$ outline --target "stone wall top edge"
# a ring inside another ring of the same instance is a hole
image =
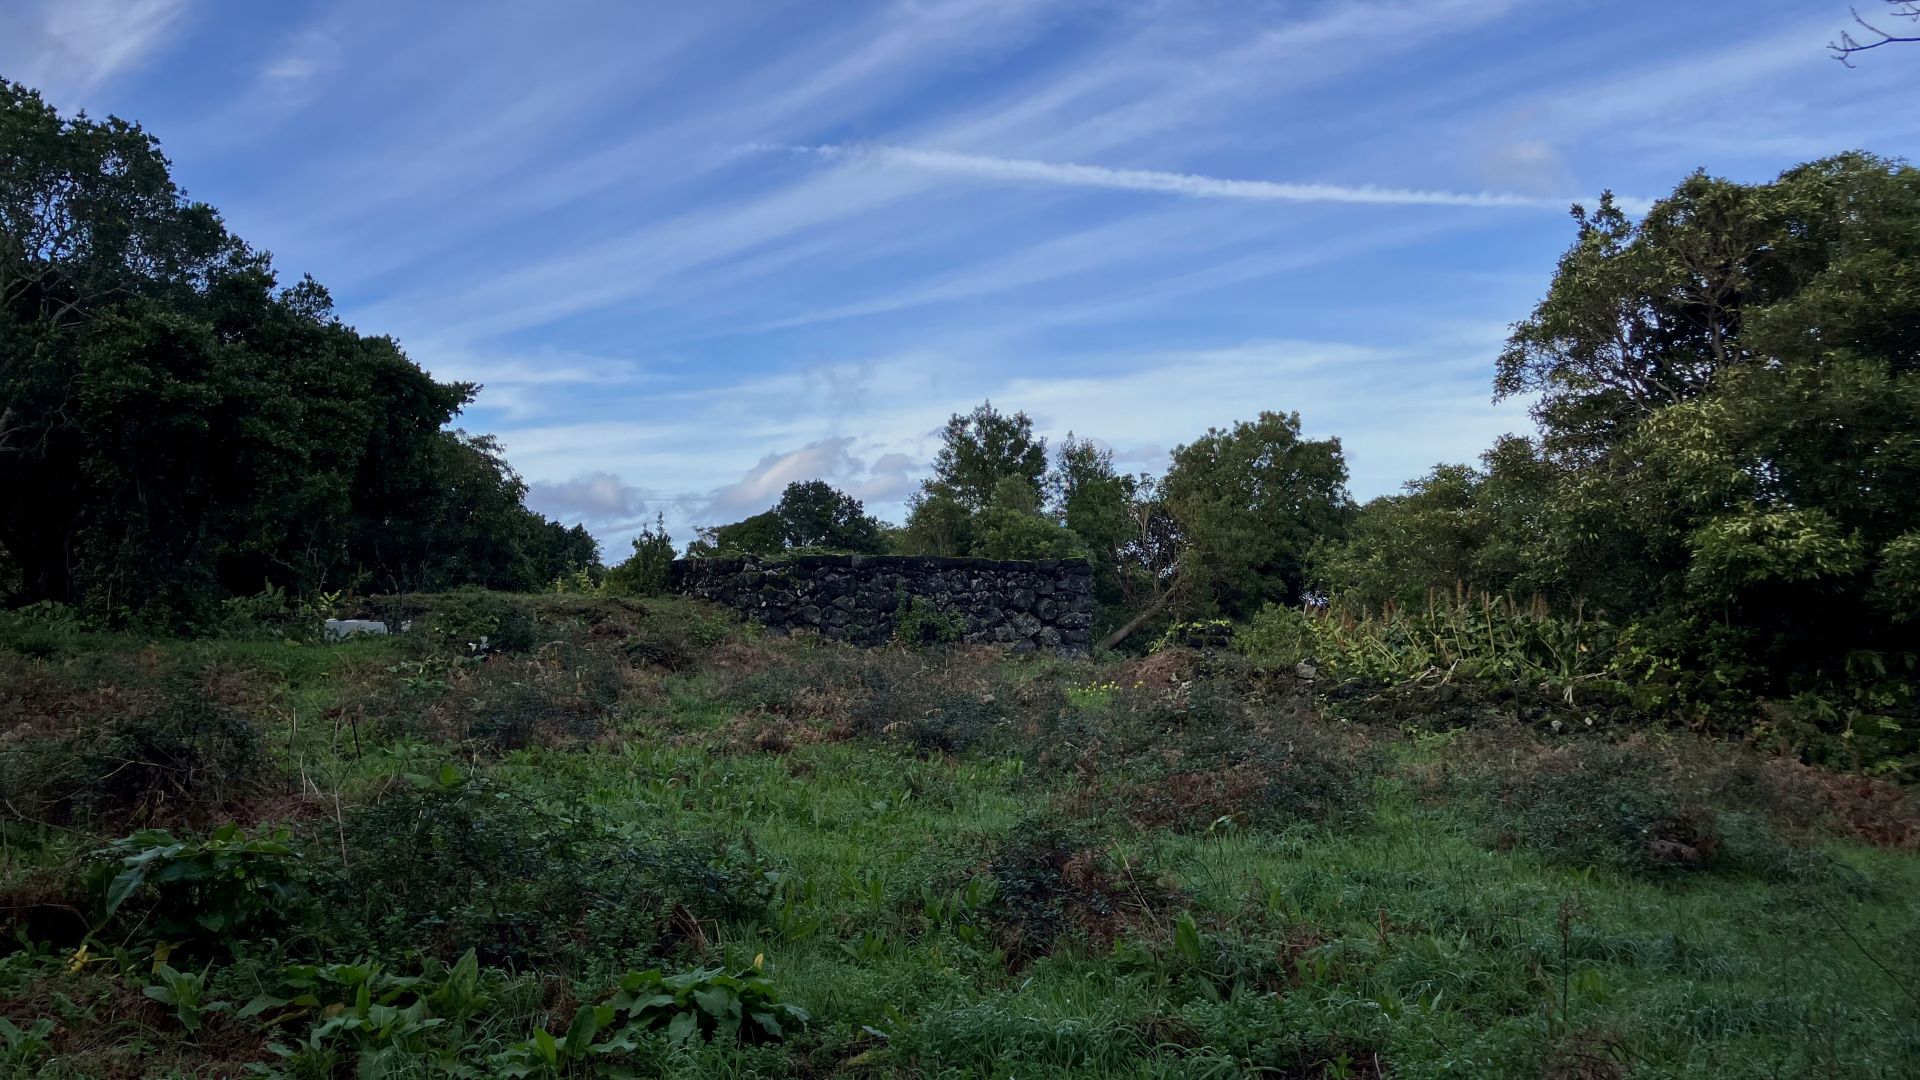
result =
[[[676,570],[691,571],[736,572],[750,567],[761,570],[838,568],[943,569],[968,569],[1010,572],[1045,572],[1090,570],[1092,564],[1086,559],[1001,560],[969,557],[896,555],[849,555],[842,554],[783,557],[733,556],[673,559],[672,565]]]

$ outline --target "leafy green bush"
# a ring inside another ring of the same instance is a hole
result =
[[[1238,651],[1250,657],[1269,662],[1288,665],[1315,660],[1321,650],[1317,633],[1318,628],[1317,615],[1301,607],[1269,604],[1260,610],[1235,636],[1234,645]]]
[[[629,660],[675,671],[687,670],[698,665],[712,648],[742,633],[740,624],[726,615],[703,605],[663,598],[649,602],[646,618],[637,622],[621,640],[623,651]]]
[[[235,637],[267,637],[304,641],[317,640],[334,602],[339,599],[340,593],[317,594],[310,598],[290,597],[283,587],[267,582],[258,594],[230,597],[221,602],[221,621],[213,629],[219,634]]]
[[[721,967],[703,968],[665,976],[657,969],[628,974],[619,980],[619,992],[608,1002],[616,1016],[624,1014],[632,1027],[645,1031],[662,1031],[672,1044],[698,1039],[753,1042],[779,1041],[811,1020],[805,1009],[782,1001],[772,983],[757,965],[729,973]]]
[[[761,911],[772,894],[773,880],[754,857],[706,838],[612,830],[587,806],[536,801],[489,782],[462,779],[450,768],[346,816],[340,839],[348,852],[344,875],[327,883],[324,930],[335,941],[381,950],[410,949],[445,958],[475,947],[483,964],[521,969],[533,965],[587,970],[627,951],[669,949],[687,918],[735,918]],[[315,842],[334,843],[331,833]]]
[[[1643,756],[1603,743],[1581,743],[1530,763],[1528,770],[1504,775],[1495,795],[1494,818],[1505,837],[1573,865],[1606,865],[1642,872],[1702,869],[1719,854],[1715,821],[1709,810],[1679,805],[1661,785],[1655,767]]]
[[[51,600],[44,600],[0,613],[0,646],[30,657],[48,658],[70,650],[80,643],[86,627],[78,612],[66,605]]]
[[[1126,931],[1150,919],[1173,902],[1174,894],[1156,881],[1117,867],[1099,839],[1049,823],[1032,820],[1021,823],[996,845],[987,862],[986,873],[993,885],[985,891],[981,913],[993,931],[994,942],[1015,965],[1046,955],[1068,936],[1078,936],[1100,947],[1108,947]]]
[[[510,595],[475,588],[458,590],[432,598],[426,621],[426,629],[430,640],[438,650],[461,655],[483,655],[500,652],[520,652],[533,647],[536,630],[531,612],[519,601]]]
[[[512,1009],[508,996],[515,983],[481,967],[477,953],[471,949],[450,966],[413,976],[397,975],[377,961],[286,965],[271,981],[272,991],[258,995],[237,1013],[242,1018],[260,1017],[272,1029],[304,1020],[308,1029],[296,1042],[269,1044],[287,1067],[274,1076],[332,1076],[340,1065],[352,1062],[359,1076],[385,1076],[427,1064],[438,1074],[468,1077],[590,1076],[631,1077],[642,1075],[639,1064],[706,1041],[748,1045],[784,1040],[811,1019],[805,1010],[785,1002],[757,965],[733,973],[714,966],[665,976],[657,969],[617,977],[617,991],[601,1004],[580,1004],[564,1034],[556,1035],[537,1025],[529,1038],[503,1047],[497,1036]]]
[[[919,753],[960,753],[1009,742],[1021,731],[1036,729],[1066,705],[1062,680],[1052,668],[1022,673],[1006,667],[1001,656],[989,650],[956,649],[930,655],[918,649],[861,649],[841,642],[786,642],[788,647],[804,650],[800,657],[727,674],[720,693],[743,708],[785,724],[795,720],[840,739],[855,736],[905,742]]]
[[[217,942],[226,946],[271,929],[285,918],[298,893],[298,856],[289,845],[286,830],[250,839],[236,826],[227,823],[202,840],[180,839],[163,830],[145,830],[114,841],[96,853],[103,916],[128,921],[128,911],[137,911],[136,930],[156,940]]]
[[[206,1000],[206,970],[197,973],[178,971],[165,962],[157,962],[153,968],[154,982],[143,988],[143,995],[171,1009],[177,1022],[190,1034],[198,1031],[211,1013],[225,1012],[231,1009],[231,1003]]]
[[[430,661],[416,667],[402,666],[409,674],[397,684],[390,683],[364,703],[384,736],[463,743],[486,752],[497,753],[537,746],[577,744],[600,735],[626,684],[624,665],[606,652],[557,643],[530,657],[499,656],[481,664],[458,658],[440,665]]]
[[[1188,654],[1205,662],[1168,686],[1122,686],[1051,723],[1047,732],[1024,750],[1039,766],[1071,770],[1078,778],[1078,807],[1122,816],[1138,825],[1201,831],[1222,823],[1275,828],[1298,822],[1345,823],[1364,813],[1371,779],[1385,766],[1385,756],[1363,729],[1313,716],[1303,693],[1289,683],[1278,683],[1229,654]],[[1059,747],[1078,748],[1064,755]]]
[[[1839,867],[1803,847],[1787,843],[1762,815],[1727,810],[1725,794],[1686,785],[1689,777],[1671,750],[1657,751],[1639,740],[1616,744],[1594,737],[1580,737],[1515,753],[1510,749],[1461,766],[1466,788],[1479,794],[1498,843],[1525,846],[1557,861],[1580,866],[1605,866],[1641,875],[1662,875],[1714,869],[1784,880],[1824,880],[1854,888],[1866,887]]]
[[[1012,688],[992,681],[982,685],[955,671],[930,671],[919,665],[878,659],[861,667],[859,674],[861,691],[846,708],[846,716],[856,734],[904,741],[919,753],[957,753],[975,749],[1010,722],[1019,704]]]
[[[50,1040],[58,1026],[52,1018],[37,1018],[22,1028],[6,1017],[0,1017],[0,1064],[25,1070],[50,1051]]]
[[[675,556],[675,548],[661,518],[653,525],[645,527],[633,540],[631,553],[628,558],[604,572],[603,587],[606,592],[618,596],[652,596],[666,592],[672,562]]]
[[[1416,678],[1434,672],[1498,682],[1546,682],[1570,695],[1581,685],[1618,679],[1611,666],[1617,631],[1604,621],[1556,617],[1539,601],[1524,606],[1508,598],[1465,594],[1433,597],[1417,611],[1391,606],[1377,614],[1357,614],[1332,608],[1304,609],[1269,605],[1254,616],[1248,629],[1236,639],[1236,648],[1253,658],[1288,664],[1305,661],[1318,665],[1326,677],[1384,683]]]
[[[275,987],[281,994],[261,993],[238,1012],[242,1018],[274,1013],[271,1023],[277,1027],[304,1015],[311,1020],[305,1035],[292,1045],[271,1042],[270,1049],[292,1067],[295,1075],[330,1075],[342,1059],[354,1061],[359,1076],[385,1076],[425,1057],[445,1067],[455,1065],[465,1049],[465,1022],[490,1002],[482,988],[476,955],[470,951],[449,969],[444,980],[394,975],[376,962],[287,965],[278,974]]]

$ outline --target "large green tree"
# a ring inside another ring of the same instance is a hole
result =
[[[1634,223],[1609,203],[1578,221],[1578,235],[1535,314],[1518,325],[1498,367],[1499,394],[1537,393],[1541,466],[1558,473],[1543,525],[1527,561],[1574,585],[1574,592],[1619,612],[1686,602],[1733,611],[1736,597],[1706,592],[1695,564],[1735,520],[1791,511],[1824,515],[1864,546],[1866,561],[1914,527],[1912,384],[1920,352],[1920,171],[1870,155],[1848,154],[1796,167],[1769,184],[1740,184],[1696,173]],[[1838,579],[1825,583],[1843,595],[1853,592]]]
[[[18,565],[17,599],[71,602],[112,620],[139,613],[157,623],[192,622],[222,597],[272,584],[298,592],[324,586],[435,587],[466,582],[528,586],[526,553],[510,546],[536,534],[519,485],[491,445],[443,430],[476,388],[434,381],[386,338],[361,335],[334,317],[327,292],[309,279],[281,288],[268,258],[228,232],[212,208],[184,197],[153,137],[121,119],[64,118],[30,89],[0,80],[0,544]]]
[[[1394,591],[1394,569],[1419,588],[1455,579],[1477,587],[1535,595],[1634,625],[1637,648],[1706,697],[1726,692],[1842,703],[1829,721],[1852,732],[1913,731],[1920,652],[1920,426],[1920,172],[1902,163],[1854,152],[1792,168],[1770,183],[1742,184],[1695,173],[1636,222],[1609,200],[1576,216],[1576,235],[1535,312],[1516,326],[1496,369],[1498,395],[1534,395],[1539,438],[1504,440],[1477,470],[1442,469],[1396,498],[1375,501],[1357,518],[1351,543],[1323,551],[1316,565],[1334,590],[1370,603]]]
[[[1042,559],[1085,558],[1089,553],[1083,540],[1052,517],[1042,512],[1039,497],[1024,476],[1009,474],[1001,478],[988,505],[972,517],[969,554],[979,557],[1002,559]]]
[[[887,527],[866,512],[861,501],[821,480],[790,483],[774,507],[737,522],[703,528],[687,550],[690,557],[752,554],[771,557],[802,548],[851,553],[878,553],[887,547]]]
[[[795,548],[819,548],[846,552],[869,553],[879,551],[883,542],[880,523],[866,512],[861,501],[820,480],[789,484],[773,511],[782,525],[786,545]]]
[[[1378,611],[1389,604],[1420,605],[1438,594],[1507,592],[1560,596],[1562,582],[1540,572],[1527,558],[1551,509],[1550,493],[1556,473],[1540,461],[1536,444],[1528,439],[1506,435],[1482,456],[1480,467],[1442,463],[1420,478],[1406,482],[1399,494],[1378,497],[1359,507],[1344,537],[1319,541],[1312,554],[1310,577],[1315,587],[1351,605]]]
[[[1158,494],[1168,513],[1179,522],[1185,545],[1181,570],[1200,602],[1231,615],[1248,616],[1268,602],[1297,603],[1307,583],[1307,557],[1318,540],[1342,536],[1354,507],[1346,486],[1348,473],[1338,438],[1303,439],[1299,414],[1263,412],[1254,420],[1215,430],[1177,449]]]
[[[981,554],[982,544],[1004,557],[1043,557],[1056,540],[1035,522],[1017,516],[1024,509],[1037,516],[1048,466],[1046,439],[1034,436],[1032,421],[1024,412],[1002,413],[988,400],[967,414],[952,414],[942,434],[942,443],[933,463],[933,473],[910,500],[907,520],[901,534],[901,544],[910,553],[953,556]],[[981,518],[991,510],[995,521],[988,527]],[[1015,493],[1007,482],[1022,489]]]
[[[1110,571],[1118,564],[1120,552],[1133,534],[1133,507],[1140,488],[1140,478],[1116,472],[1111,451],[1088,439],[1077,439],[1071,434],[1056,448],[1053,466],[1045,478],[1048,499],[1055,517],[1085,545],[1098,571]]]
[[[1024,412],[1000,413],[989,400],[967,414],[954,414],[949,418],[934,462],[933,475],[923,485],[927,495],[946,495],[970,511],[983,510],[991,501],[1003,477],[1016,476],[1039,496],[1048,465],[1046,440],[1035,436],[1031,419]]]

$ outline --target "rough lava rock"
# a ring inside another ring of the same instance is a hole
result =
[[[726,605],[780,633],[800,628],[866,646],[890,641],[903,600],[914,596],[959,619],[962,642],[998,642],[1016,653],[1039,651],[1080,657],[1089,653],[1094,610],[1092,566],[1084,560],[1019,561],[916,556],[826,555],[764,560],[752,557],[676,560],[670,570],[670,587],[678,593]]]

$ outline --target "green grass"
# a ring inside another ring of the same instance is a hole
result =
[[[361,807],[447,765],[530,804],[591,817],[610,829],[708,840],[748,852],[773,874],[765,905],[750,916],[699,920],[698,934],[580,954],[561,972],[493,971],[498,991],[462,1035],[470,1068],[541,1024],[562,1035],[573,1003],[599,1000],[623,970],[760,963],[784,1000],[808,1009],[815,1021],[782,1043],[651,1045],[635,1053],[641,1076],[1029,1077],[1438,1076],[1906,1077],[1920,1075],[1919,857],[1824,836],[1799,841],[1838,869],[1814,877],[1719,869],[1647,876],[1504,844],[1472,789],[1430,784],[1433,767],[1456,750],[1380,732],[1388,764],[1362,779],[1361,814],[1256,827],[1227,817],[1178,829],[1135,827],[1121,809],[1083,810],[1085,776],[1043,765],[1014,723],[964,753],[921,755],[896,737],[837,737],[767,753],[740,742],[743,708],[723,667],[667,672],[638,666],[598,737],[503,753],[419,736],[383,737],[368,719],[346,720],[356,697],[407,677],[419,646],[397,639],[327,645],[227,641],[160,645],[162,650],[251,672],[269,690],[251,716],[287,784],[266,813],[292,816],[307,869],[322,876],[341,867],[344,823]],[[21,1029],[44,1015],[60,1025],[48,1048],[0,1045],[0,1060],[18,1076],[240,1075],[249,1063],[281,1067],[265,1044],[300,1031],[265,1032],[226,1013],[194,1035],[142,996],[152,943],[116,927],[88,943],[104,964],[70,964],[78,941],[21,942],[0,964],[0,1011]],[[1098,880],[1039,950],[1009,937],[1012,851],[1051,828]],[[314,924],[196,956],[217,999],[243,1003],[292,958],[333,959],[323,912]],[[9,821],[0,872],[18,913],[30,881],[70,874],[102,834],[92,821],[42,826]],[[1048,684],[1103,686],[1112,674],[1101,666],[1004,661],[991,697]],[[1064,693],[1018,716],[1052,724],[1051,708],[1099,714],[1119,698],[1107,690]],[[795,685],[808,685],[817,650],[749,641],[792,664]],[[395,1076],[440,1076],[424,1052],[386,1063]],[[421,957],[385,957],[396,970],[417,970]],[[331,1068],[352,1076],[356,1061],[343,1055]]]

